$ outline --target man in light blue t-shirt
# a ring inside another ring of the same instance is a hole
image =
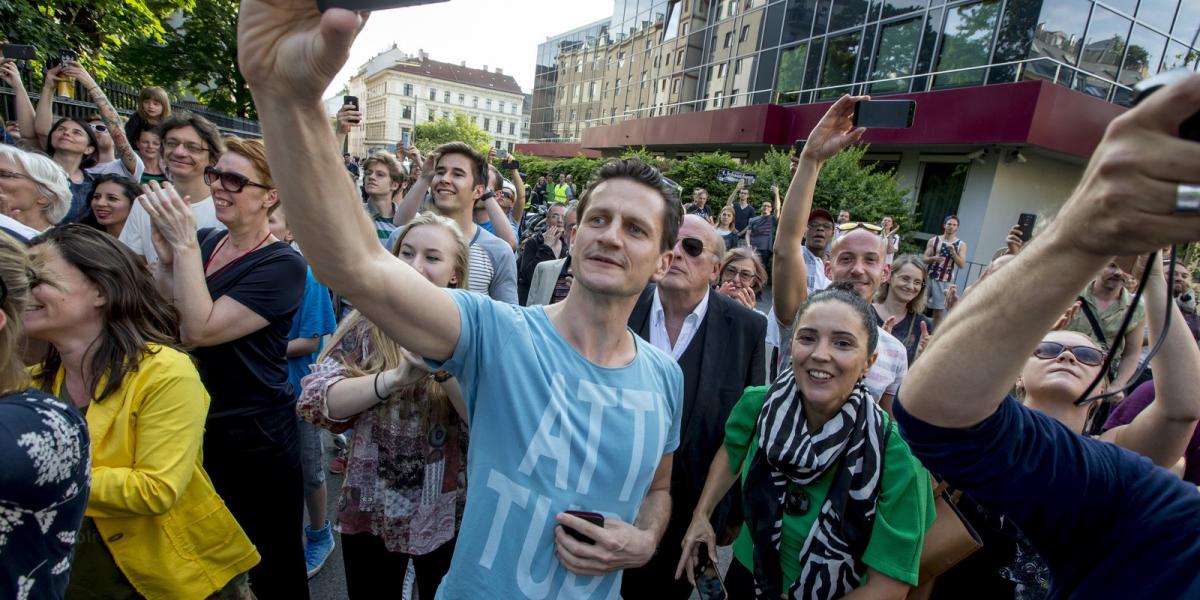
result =
[[[443,291],[374,242],[372,224],[358,206],[356,190],[337,159],[333,134],[320,115],[320,94],[343,59],[355,35],[321,35],[315,5],[307,15],[275,11],[259,1],[245,0],[242,6],[241,65],[258,103],[286,108],[261,116],[272,161],[290,165],[295,176],[278,183],[293,217],[292,230],[308,254],[314,273],[402,346],[459,378],[471,428],[466,508],[452,564],[436,598],[618,598],[622,569],[644,565],[652,556],[669,519],[672,454],[678,444],[682,399],[682,373],[673,359],[639,339],[625,324],[644,286],[663,277],[669,269],[683,211],[678,199],[657,170],[637,159],[611,162],[599,170],[596,183],[578,204],[579,222],[570,244],[575,283],[565,301],[546,307],[514,307],[465,291]],[[440,212],[466,211],[486,186],[486,160],[468,146],[442,146],[426,183]],[[603,514],[602,528],[565,512],[574,508]],[[567,527],[591,539],[591,544],[569,536]],[[310,65],[281,71],[273,64]],[[330,11],[327,21],[348,16]],[[305,59],[289,48],[305,47]]]

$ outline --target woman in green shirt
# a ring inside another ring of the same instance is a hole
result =
[[[801,308],[792,342],[793,369],[785,372],[769,387],[748,388],[728,418],[724,450],[716,454],[686,537],[677,577],[686,572],[691,580],[701,543],[715,561],[715,535],[709,521],[712,510],[740,476],[746,525],[734,543],[735,559],[725,577],[730,597],[829,599],[838,598],[903,598],[917,582],[924,534],[935,518],[930,475],[911,454],[892,422],[861,382],[876,357],[878,331],[868,304],[848,285],[838,285],[813,295]]]

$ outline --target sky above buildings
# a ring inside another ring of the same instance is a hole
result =
[[[468,67],[481,68],[485,65],[493,72],[497,67],[512,75],[525,93],[532,93],[537,46],[549,37],[610,16],[613,5],[612,0],[450,0],[443,2],[409,8],[394,9],[373,13],[351,49],[349,61],[326,91],[326,97],[338,94],[350,77],[365,61],[396,44],[402,51],[415,55],[421,48],[434,60],[452,63],[466,62]]]

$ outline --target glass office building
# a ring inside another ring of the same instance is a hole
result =
[[[1196,38],[1200,28],[1200,0],[615,0],[613,17],[558,36],[539,46],[531,127],[531,141],[578,142],[586,129],[637,119],[758,104],[791,105],[825,101],[844,93],[905,94],[1032,80],[1048,81],[1113,103],[1128,104],[1132,84],[1163,70],[1197,66]]]

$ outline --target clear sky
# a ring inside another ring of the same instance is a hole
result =
[[[525,93],[532,93],[537,46],[548,37],[611,16],[614,0],[451,0],[417,7],[394,9],[373,13],[351,50],[349,61],[327,90],[325,97],[336,95],[363,62],[395,44],[402,50],[413,55],[423,48],[431,59],[452,63],[466,62],[468,67],[481,68],[485,65],[493,71],[498,67],[512,75]]]

